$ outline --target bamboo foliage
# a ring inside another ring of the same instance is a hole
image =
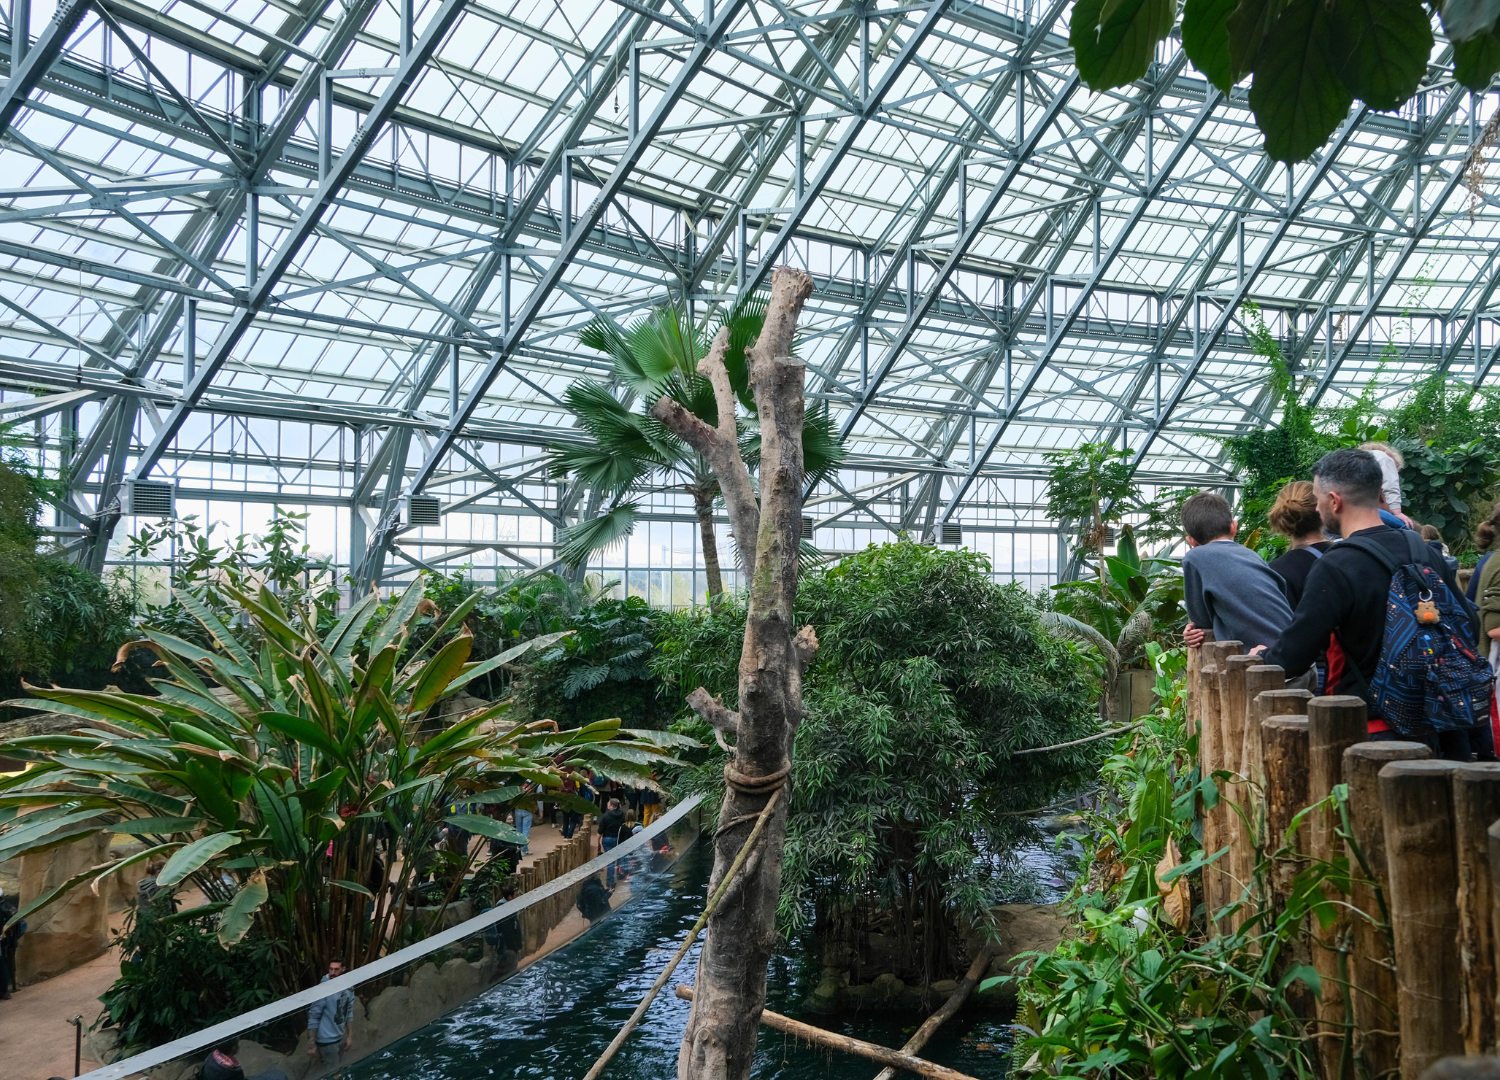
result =
[[[215,645],[212,650],[151,629],[125,648],[150,648],[169,677],[153,680],[158,696],[28,687],[52,711],[79,718],[73,732],[0,741],[0,753],[29,762],[27,770],[0,781],[0,860],[43,851],[101,831],[140,837],[146,850],[90,869],[26,904],[21,916],[155,855],[167,858],[159,885],[199,887],[218,920],[226,947],[257,926],[291,947],[280,977],[289,987],[300,985],[335,954],[361,964],[420,935],[443,914],[411,907],[412,886],[428,875],[447,883],[440,908],[454,901],[471,856],[436,849],[444,825],[517,843],[520,834],[481,811],[561,786],[564,766],[585,769],[642,786],[685,738],[624,728],[618,718],[563,731],[551,720],[505,725],[506,700],[469,711],[436,733],[423,720],[475,679],[565,635],[541,636],[480,662],[469,658],[472,638],[462,623],[480,594],[459,605],[420,649],[412,644],[424,587],[420,578],[382,615],[375,595],[357,602],[321,637],[311,611],[287,611],[272,590],[224,589],[259,631],[260,648],[252,654],[203,595],[180,591],[177,598],[201,623]]]

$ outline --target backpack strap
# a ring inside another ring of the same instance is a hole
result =
[[[1341,541],[1338,547],[1346,546],[1364,552],[1373,558],[1389,573],[1394,574],[1401,564],[1387,550],[1372,537],[1354,536]],[[1426,560],[1419,555],[1411,561],[1424,562]]]

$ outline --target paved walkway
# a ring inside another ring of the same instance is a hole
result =
[[[65,1021],[82,1014],[85,1034],[102,1010],[98,998],[119,978],[119,951],[114,947],[93,961],[58,976],[17,990],[10,1001],[0,1001],[0,1073],[4,1080],[40,1080],[74,1076],[74,1028]],[[531,831],[530,855],[519,864],[524,867],[564,844],[560,829],[538,822]],[[575,911],[576,923],[553,934],[564,942],[587,927]],[[110,914],[111,931],[117,935],[124,923],[124,911]],[[528,964],[557,946],[550,941],[535,957],[526,958]],[[83,1072],[97,1067],[84,1049]],[[615,907],[624,900],[627,890],[616,890]]]

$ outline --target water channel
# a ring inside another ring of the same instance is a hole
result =
[[[350,1080],[477,1080],[488,1077],[566,1079],[581,1076],[622,1025],[673,954],[701,911],[711,860],[709,845],[697,844],[672,869],[648,881],[643,874],[632,879],[632,901],[583,936],[448,1015],[345,1070]],[[830,1017],[805,1014],[801,1005],[819,978],[816,966],[779,954],[771,964],[767,1008],[869,1041],[898,1047],[924,1016],[873,1009]],[[696,946],[605,1074],[612,1080],[663,1080],[675,1076],[678,1048],[690,1006],[670,992],[673,984],[692,984],[697,954]],[[922,1056],[976,1077],[998,1079],[1005,1074],[1012,1036],[1003,1016],[970,1009],[946,1024],[928,1045]],[[754,1075],[761,1080],[869,1080],[880,1068],[865,1059],[814,1049],[763,1027]]]

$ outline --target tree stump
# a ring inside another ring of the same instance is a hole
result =
[[[1464,984],[1459,951],[1458,879],[1453,830],[1452,781],[1455,763],[1432,760],[1412,760],[1387,763],[1378,774],[1390,879],[1389,897],[1397,973],[1400,1026],[1400,1073],[1402,1080],[1417,1080],[1427,1068],[1443,1056],[1463,1054],[1464,1042],[1459,1022],[1463,1006]]]

